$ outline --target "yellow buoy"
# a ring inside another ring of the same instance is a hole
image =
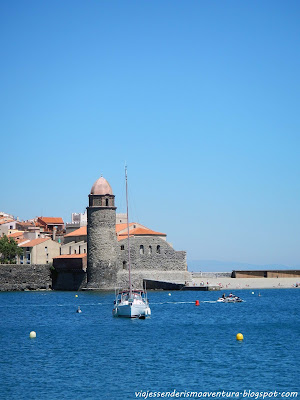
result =
[[[75,296],[76,297],[78,297],[77,293]]]
[[[239,333],[236,335],[236,339],[240,341],[243,340],[243,334]]]
[[[171,296],[171,293],[167,294],[170,296]]]
[[[36,332],[35,331],[31,331],[29,336],[31,337],[29,338],[36,338]]]

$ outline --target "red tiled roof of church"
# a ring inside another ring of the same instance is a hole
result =
[[[130,236],[136,236],[134,235],[140,236],[138,235],[159,236],[167,236],[165,235],[167,234],[154,231],[147,228],[137,228],[130,230]],[[121,238],[127,237],[127,233],[128,232],[119,234],[119,237]]]
[[[116,231],[117,233],[125,229],[127,229],[127,223],[123,223],[121,224],[116,224]],[[134,223],[129,223],[129,225],[130,227],[134,225]]]

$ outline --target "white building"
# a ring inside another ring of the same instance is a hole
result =
[[[0,237],[4,236],[2,235],[6,235],[6,236],[10,234],[14,231],[16,230],[16,223],[18,222],[10,218],[5,217],[5,218],[0,219]]]
[[[71,216],[71,223],[74,224],[79,224],[79,226],[86,226],[87,224],[87,213],[86,211],[83,213],[72,213]]]

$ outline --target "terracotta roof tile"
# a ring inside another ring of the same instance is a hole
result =
[[[19,232],[15,232],[8,235],[8,237],[15,238],[19,236],[23,236],[24,232],[22,231],[17,231]]]
[[[12,237],[12,238],[20,235],[24,233],[23,231],[16,231],[18,232],[14,232],[12,233],[7,235],[7,237]]]
[[[80,227],[80,228],[69,233],[64,236],[65,237],[82,236],[86,236],[87,234],[87,227],[85,226],[84,226]]]
[[[7,223],[14,222],[14,220],[13,219],[9,219],[5,218],[0,220],[0,225]]]
[[[138,228],[130,230],[130,236],[139,235],[164,236],[166,236],[166,234],[158,232],[156,232],[147,228]],[[127,232],[125,233],[123,233],[119,234],[119,237],[125,237],[127,236]]]
[[[35,223],[33,222],[25,222],[17,221],[17,225],[21,227],[28,227],[35,226]]]
[[[137,228],[130,232],[134,235],[151,235],[166,236],[166,234],[165,233],[157,232],[147,228],[145,229],[141,228]]]
[[[116,224],[116,231],[117,233],[125,229],[127,229],[127,223],[122,223],[124,224]],[[130,223],[129,225],[130,227],[136,223]]]
[[[33,247],[37,245],[47,241],[51,239],[49,238],[39,238],[32,240],[28,242],[20,244],[20,247]]]
[[[64,222],[62,218],[58,217],[40,217],[38,218],[47,224],[55,225],[56,224],[64,224]]]
[[[25,243],[29,243],[31,241],[28,239],[22,238],[24,239],[20,239],[18,242],[17,240],[19,247],[25,247],[20,245],[25,245]]]
[[[71,258],[84,258],[88,255],[85,253],[81,253],[83,254],[75,254],[63,255],[55,257],[52,259],[56,259]]]
[[[130,223],[129,226],[131,227],[130,232],[130,236],[139,235],[161,236],[166,236],[166,234],[164,233],[154,231],[145,227],[143,228],[140,227],[131,229],[133,225],[138,225],[135,223]],[[118,240],[122,240],[125,237],[127,237],[127,224],[116,224],[116,232],[118,235]],[[65,235],[64,237],[86,236],[87,234],[87,228],[88,227],[84,226],[76,230]],[[125,232],[119,233],[120,232],[124,230],[126,230]]]
[[[9,235],[8,236],[8,237],[13,239],[19,244],[24,242],[25,240],[24,236],[23,235],[24,232],[22,231],[17,231],[19,232],[15,232]]]

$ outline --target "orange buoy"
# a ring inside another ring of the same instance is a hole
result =
[[[199,305],[199,300],[196,300],[195,302],[195,306],[199,306],[200,304]]]

